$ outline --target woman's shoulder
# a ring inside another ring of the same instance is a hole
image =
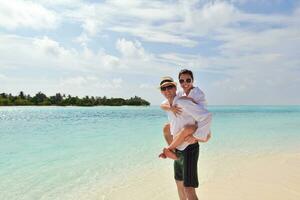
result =
[[[189,96],[190,97],[194,99],[194,100],[197,104],[201,104],[206,105],[206,101],[204,92],[198,87],[195,87],[190,91]]]
[[[203,91],[198,87],[194,87],[193,90],[192,88],[189,94],[189,96],[192,96],[190,97],[195,96],[205,96]]]

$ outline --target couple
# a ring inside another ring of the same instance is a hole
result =
[[[199,146],[198,142],[206,142],[210,139],[211,133],[210,134],[211,114],[205,107],[205,98],[203,92],[198,87],[194,87],[193,84],[194,77],[191,71],[187,69],[180,71],[178,78],[183,91],[184,92],[177,92],[177,85],[171,77],[163,77],[160,83],[160,88],[162,95],[167,99],[161,104],[161,108],[166,111],[168,115],[169,123],[164,126],[164,137],[169,146],[163,149],[163,152],[158,156],[162,158],[170,158],[174,160],[174,176],[175,178],[179,196],[181,200],[198,200],[195,189],[198,185],[197,165],[199,153]]]

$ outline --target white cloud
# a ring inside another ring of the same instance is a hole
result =
[[[80,76],[70,77],[60,78],[59,84],[55,87],[59,88],[57,89],[62,88],[64,92],[68,93],[77,94],[83,95],[84,93],[87,94],[89,93],[94,95],[97,96],[102,93],[103,89],[109,89],[111,93],[113,91],[118,91],[118,92],[122,89],[123,79],[121,78],[105,79],[101,77],[90,75],[86,75],[84,76]]]
[[[180,5],[171,3],[153,2],[146,1],[144,2],[134,2],[130,1],[125,3],[120,1],[108,1],[106,2],[89,4],[79,6],[75,9],[70,9],[62,13],[62,17],[68,21],[76,20],[80,24],[83,29],[83,35],[90,37],[96,36],[105,30],[123,33],[127,33],[146,41],[170,43],[186,46],[194,46],[196,42],[186,37],[181,33],[177,34],[175,29],[171,31],[161,26],[157,27],[154,23],[166,20],[163,24],[168,23],[181,19],[182,17],[178,9]]]
[[[20,28],[43,29],[49,29],[57,27],[60,20],[57,14],[53,11],[49,10],[38,4],[28,1],[11,0],[9,1],[0,1],[0,27],[11,30]]]
[[[58,85],[62,88],[71,88],[75,87],[78,88],[83,87],[88,84],[88,79],[90,78],[86,77],[79,76],[75,77],[65,78],[60,80],[60,85]]]
[[[0,74],[0,80],[2,81],[4,81],[8,80],[8,77],[2,74]]]
[[[234,6],[225,2],[220,2],[216,1],[218,2],[213,2],[205,4],[201,9],[196,9],[194,4],[186,6],[183,23],[178,27],[180,31],[184,34],[194,36],[200,36],[209,35],[219,29],[233,23],[237,20],[235,17],[237,15],[238,11]]]
[[[12,32],[18,29],[26,28],[35,29],[46,29],[55,27],[59,24],[66,24],[79,27],[78,36],[73,39],[74,44],[61,43],[48,36],[40,35],[28,37],[4,34],[0,35],[0,70],[15,69],[42,69],[64,71],[65,80],[60,80],[62,87],[70,88],[73,92],[72,85],[76,85],[82,90],[94,93],[98,90],[109,89],[116,90],[125,87],[128,76],[137,76],[139,83],[135,83],[135,89],[142,91],[148,88],[150,97],[158,95],[156,90],[149,90],[154,83],[149,79],[167,75],[176,76],[181,66],[190,68],[197,73],[209,73],[212,77],[208,80],[208,92],[214,104],[220,102],[223,96],[230,96],[226,99],[231,102],[251,102],[251,97],[261,93],[255,101],[263,101],[266,93],[269,97],[278,97],[278,90],[286,92],[287,96],[293,94],[295,89],[299,89],[300,75],[300,62],[299,58],[300,34],[300,7],[295,7],[291,13],[282,14],[270,13],[252,13],[241,10],[231,1],[108,1],[90,3],[86,1],[77,1],[72,4],[69,0],[52,1],[42,0],[36,2],[22,1],[0,2],[0,26]],[[97,43],[103,35],[107,35],[108,41],[112,41],[112,49],[104,49],[106,44]],[[120,78],[111,77],[107,79],[101,76],[105,74],[116,74]],[[141,84],[140,78],[149,78],[145,83]],[[81,47],[77,49],[71,48],[79,43]],[[91,90],[86,89],[89,85],[94,85]],[[1,74],[7,74],[4,70]]]
[[[78,7],[83,4],[82,0],[54,0],[56,1],[50,0],[35,0],[35,2],[38,2],[44,5],[49,6],[55,7],[74,8]]]
[[[163,28],[160,29],[155,27],[149,27],[144,25],[138,26],[133,26],[135,25],[127,27],[121,27],[123,26],[108,28],[111,30],[117,32],[123,33],[125,32],[140,38],[144,41],[154,42],[161,43],[167,43],[174,44],[187,47],[192,47],[196,45],[198,43],[195,41],[190,39],[183,35],[179,34],[173,34],[169,32],[163,30]]]
[[[0,35],[0,40],[1,44],[0,49],[0,67],[10,67],[22,69],[27,67],[39,69],[41,68],[58,69],[64,69],[75,70],[79,71],[102,70],[98,73],[104,72],[102,71],[118,68],[118,64],[119,60],[117,57],[104,53],[106,52],[99,51],[95,53],[89,49],[85,48],[81,51],[73,49],[68,49],[63,47],[56,41],[46,36],[39,38],[34,38],[22,37],[14,35]]]
[[[143,59],[146,57],[145,52],[140,42],[138,41],[133,42],[131,41],[127,41],[126,39],[122,38],[123,39],[118,39],[118,41],[116,43],[116,48],[121,52],[122,56],[129,58]]]
[[[121,54],[120,61],[119,59],[120,72],[133,74],[152,75],[164,75],[164,73],[168,73],[172,67],[170,61],[162,59],[155,55],[146,51],[142,45],[138,40],[132,41],[122,38],[117,40],[116,44],[116,48]]]
[[[46,36],[39,38],[22,37],[14,35],[0,35],[0,40],[1,44],[0,49],[0,64],[1,68],[13,68],[21,70],[27,68],[32,70],[36,69],[63,70],[67,70],[83,72],[92,72],[98,74],[109,72],[113,72],[117,70],[121,73],[132,73],[132,72],[144,74],[148,73],[153,74],[164,70],[162,69],[162,63],[151,54],[145,51],[143,47],[139,41],[131,41],[123,39],[119,39],[116,43],[116,47],[121,52],[121,57],[117,57],[101,50],[96,52],[86,47],[79,50],[64,47],[58,42]],[[133,71],[128,71],[129,69]]]
[[[88,42],[92,40],[87,36],[87,34],[86,33],[82,33],[80,36],[76,37],[73,41],[78,43],[81,44],[82,47],[86,47]]]
[[[63,56],[67,56],[68,52],[68,51],[64,49],[64,48],[60,46],[58,42],[55,41],[50,39],[46,36],[44,36],[44,37],[40,39],[36,39],[33,41],[33,45],[39,49],[36,51],[40,51],[46,54],[47,55],[56,57]]]
[[[151,2],[147,1],[143,2],[133,2],[110,1],[102,3],[82,6],[72,11],[71,10],[64,15],[67,18],[75,19],[80,22],[86,36],[92,37],[106,30],[122,33],[126,33],[137,37],[144,41],[175,44],[187,47],[192,47],[197,45],[199,41],[198,37],[206,36],[210,37],[214,32],[221,31],[225,28],[233,25],[237,25],[241,22],[262,23],[276,23],[286,21],[286,16],[270,16],[259,14],[248,14],[239,10],[232,4],[222,1],[218,1],[203,3],[203,7],[199,7],[199,2],[195,1],[185,1],[174,3]],[[85,40],[90,39],[85,36]]]
[[[144,84],[140,84],[139,87],[139,88],[144,89],[151,89],[155,88],[155,86],[151,84],[147,83],[142,83]]]
[[[122,88],[122,84],[123,82],[122,78],[116,78],[118,79],[113,79],[112,82],[112,87],[117,88]]]

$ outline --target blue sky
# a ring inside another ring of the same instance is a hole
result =
[[[40,91],[52,96],[57,92],[81,96],[87,95],[128,98],[137,95],[148,100],[153,104],[159,104],[163,99],[157,87],[161,76],[170,75],[176,78],[181,68],[191,69],[195,75],[195,85],[199,86],[207,95],[208,103],[212,105],[287,104],[300,104],[300,2],[288,0],[244,0],[216,1],[201,0],[173,1],[117,0],[104,1],[62,0],[52,1],[48,0],[22,1],[0,1],[0,92],[18,94],[20,90],[33,95]]]

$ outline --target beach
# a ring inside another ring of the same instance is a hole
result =
[[[234,156],[226,156],[209,160],[200,160],[199,173],[200,185],[197,191],[199,199],[208,200],[240,200],[238,199],[250,200],[254,199],[259,200],[263,200],[267,199],[278,200],[286,199],[293,200],[298,200],[300,197],[299,184],[300,186],[300,153],[294,153],[262,155]],[[175,183],[172,178],[171,168],[165,168],[149,173],[140,173],[138,181],[134,176],[130,185],[122,187],[108,195],[103,197],[103,199],[165,199],[167,200],[178,199]]]
[[[300,167],[300,153],[291,154],[261,155],[250,156],[247,158],[230,158],[222,164],[219,161],[213,178],[202,185],[202,186],[199,190],[199,195],[204,199],[242,199],[246,200],[255,199],[259,200],[268,199],[276,200],[283,199],[287,199],[294,200],[299,199],[300,195],[299,187],[300,183]]]
[[[171,160],[158,159],[158,154],[165,145],[161,130],[162,126],[167,120],[165,114],[156,106],[149,107],[97,107],[91,108],[69,107],[2,107],[0,111],[0,200],[30,200],[34,199],[45,200],[97,200],[178,199],[176,187],[173,177],[173,165]],[[210,200],[225,199],[261,200],[270,199],[275,200],[279,199],[298,200],[300,196],[300,165],[299,134],[300,106],[283,107],[271,106],[218,106],[209,108],[214,117],[211,140],[205,144],[200,144],[200,154],[198,167],[199,185],[197,191],[199,199]]]

